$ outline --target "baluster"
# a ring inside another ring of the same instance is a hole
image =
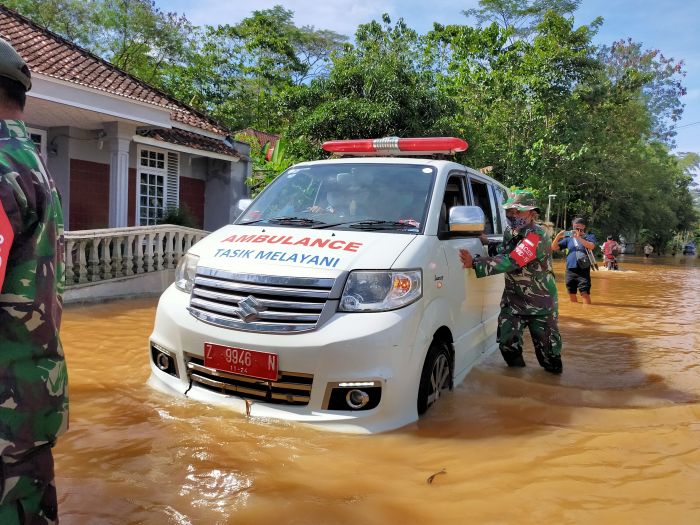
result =
[[[173,256],[173,244],[174,232],[169,231],[165,233],[165,259],[164,266],[167,270],[174,267]]]
[[[123,276],[123,265],[122,248],[122,244],[124,240],[124,236],[117,236],[112,238],[112,242],[113,268],[114,278]]]
[[[95,281],[99,280],[99,264],[100,266],[99,253],[98,248],[101,240],[97,238],[93,238],[91,246],[89,262],[89,281]]]
[[[78,241],[78,283],[84,283],[88,281],[88,267],[87,262],[86,255],[88,247],[88,242],[85,238]]]
[[[65,251],[65,280],[66,286],[73,285],[75,281],[75,277],[73,257],[73,251],[74,241],[66,240]]]
[[[102,239],[102,256],[103,268],[102,279],[105,280],[112,278],[112,260],[111,256],[112,250],[111,245],[113,240],[107,237]]]
[[[153,234],[154,240],[154,268],[157,272],[164,268],[164,256],[163,235],[163,231],[158,231]]]
[[[154,236],[150,233],[145,234],[146,244],[145,269],[146,272],[152,272],[153,270],[154,254],[153,237]]]
[[[135,263],[134,258],[133,244],[135,237],[134,235],[129,235],[126,237],[125,256],[125,275],[130,276],[134,275],[134,267]]]
[[[138,234],[136,237],[136,273],[139,274],[144,272],[144,262],[145,264],[144,255],[144,248],[145,234]]]
[[[173,259],[173,265],[176,267],[183,254],[182,243],[182,233],[179,231],[175,231],[173,235],[173,244],[174,248]]]

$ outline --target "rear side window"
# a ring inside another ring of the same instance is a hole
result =
[[[505,214],[503,209],[503,205],[505,201],[505,194],[504,190],[500,187],[495,185],[490,185],[493,195],[493,200],[495,207],[495,222],[496,228],[495,233],[502,234],[504,230],[505,224]]]

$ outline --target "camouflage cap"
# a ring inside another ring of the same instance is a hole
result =
[[[538,210],[539,208],[533,194],[526,190],[514,190],[509,196],[508,200],[503,205],[503,209],[514,209],[518,211],[523,211]]]
[[[28,67],[26,63],[22,58],[8,42],[0,37],[0,76],[2,76],[21,83],[28,92],[31,88],[31,75]]]

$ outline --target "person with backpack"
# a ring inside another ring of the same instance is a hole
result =
[[[571,302],[577,302],[577,291],[581,294],[583,304],[591,304],[591,278],[590,274],[592,257],[590,253],[596,246],[596,238],[592,233],[587,234],[585,220],[581,218],[575,218],[572,222],[572,231],[560,231],[553,240],[551,246],[552,250],[560,250],[567,249],[565,282],[569,296]]]
[[[602,247],[604,256],[605,264],[605,268],[608,270],[618,270],[617,257],[620,253],[620,247],[618,243],[613,239],[612,235],[608,235],[606,241]]]

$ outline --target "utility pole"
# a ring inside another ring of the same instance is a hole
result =
[[[548,196],[548,204],[546,212],[546,218],[544,222],[549,223],[550,214],[552,199],[556,197],[556,194],[551,194],[549,195]]]

